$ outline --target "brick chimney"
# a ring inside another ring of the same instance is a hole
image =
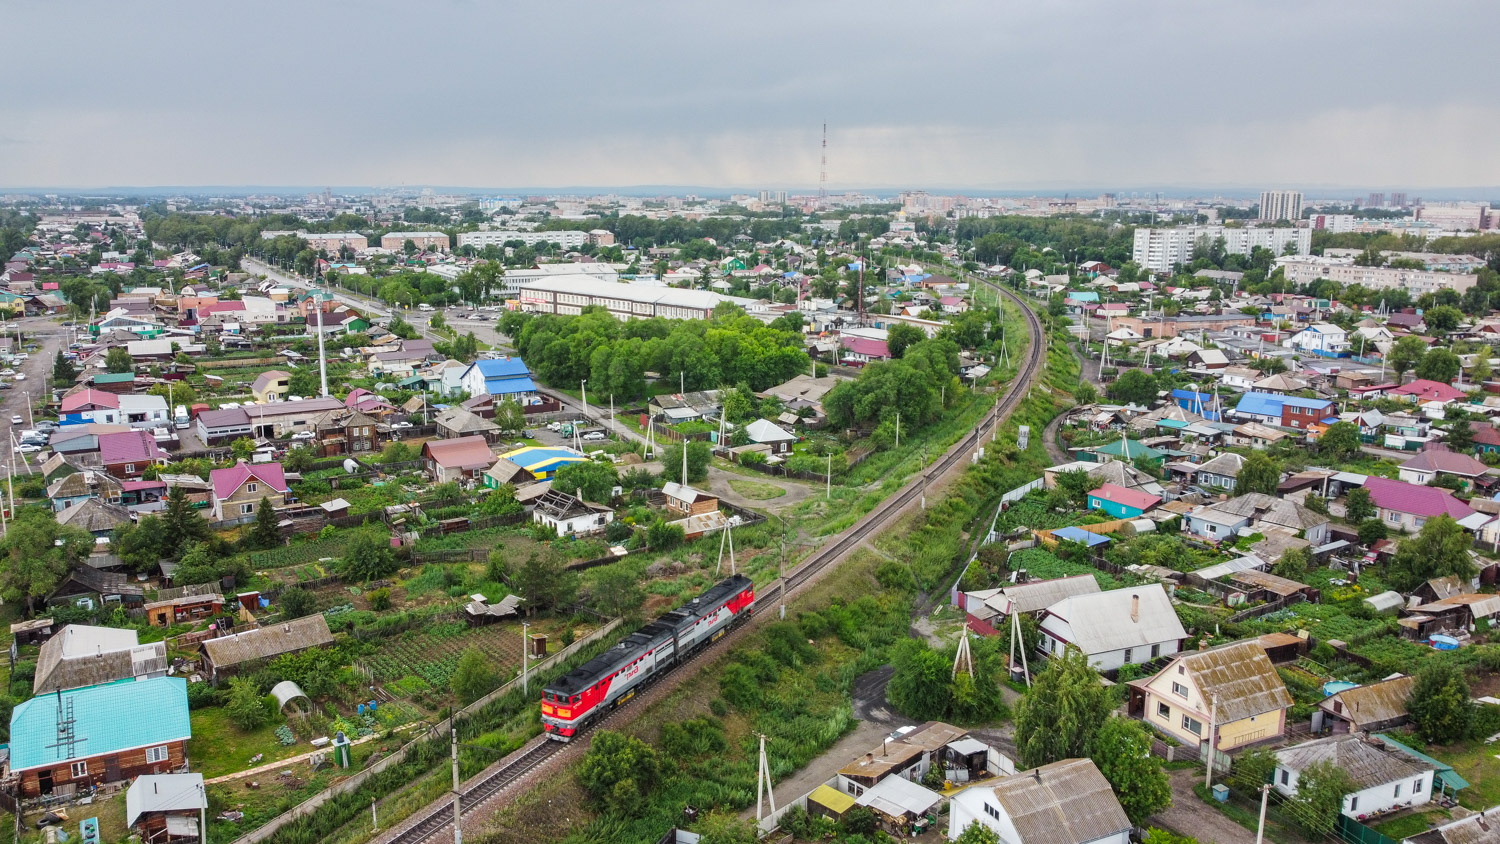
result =
[[[1132,595],[1131,602],[1132,600],[1131,607],[1130,618],[1133,623],[1139,623],[1139,610],[1140,604],[1139,595]]]

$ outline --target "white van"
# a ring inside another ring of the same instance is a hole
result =
[[[418,309],[421,311],[425,311],[429,312],[435,310],[433,306],[423,303],[418,305]]]
[[[174,416],[174,424],[177,430],[187,429],[190,424],[190,418],[188,414],[186,406],[180,405],[175,407]]]

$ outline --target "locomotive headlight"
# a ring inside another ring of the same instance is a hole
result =
[[[556,712],[557,717],[565,719],[571,718],[571,710],[567,709],[557,709]]]

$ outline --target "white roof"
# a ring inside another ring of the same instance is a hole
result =
[[[908,812],[919,815],[926,812],[943,800],[941,795],[901,776],[887,776],[874,786],[868,789],[856,799],[856,804],[875,808],[890,816],[898,817]]]
[[[83,625],[68,625],[58,635],[63,636],[62,655],[66,658],[78,657],[101,653],[108,653],[131,649],[139,645],[138,636],[136,630]]]
[[[1069,597],[1048,608],[1047,615],[1060,618],[1071,626],[1072,642],[1088,655],[1188,638],[1166,592],[1159,582],[1140,586]],[[1137,596],[1139,600],[1137,619],[1131,620],[1132,606]]]
[[[731,302],[746,307],[754,304],[754,300],[698,290],[628,284],[600,280],[588,275],[572,274],[522,282],[519,286],[521,290],[539,290],[557,293],[571,293],[630,302],[651,303],[666,306],[709,310],[723,302]]]
[[[667,482],[662,489],[663,493],[669,498],[692,502],[704,497],[712,497],[708,494],[686,485],[675,482]]]
[[[201,773],[141,775],[131,784],[126,794],[127,826],[134,827],[141,814],[148,812],[175,811],[197,811],[205,807],[204,778]]]
[[[746,432],[752,441],[760,443],[783,441],[795,441],[798,437],[789,433],[767,420],[759,419],[745,427]]]

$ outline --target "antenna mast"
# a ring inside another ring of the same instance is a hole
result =
[[[822,128],[820,183],[818,207],[821,209],[826,207],[827,199],[827,127],[825,121]]]

